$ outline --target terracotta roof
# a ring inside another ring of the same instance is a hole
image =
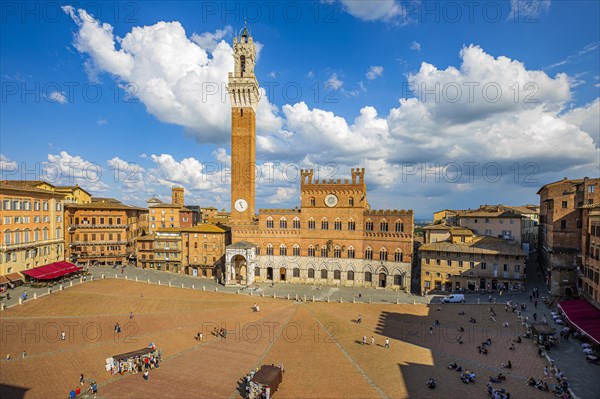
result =
[[[41,189],[32,186],[24,185],[13,185],[6,183],[2,183],[4,184],[0,184],[0,191],[8,190],[21,192],[24,193],[34,193],[63,198],[65,197],[65,194],[53,191]]]
[[[473,235],[473,231],[469,229],[460,227],[452,227],[450,232],[452,235],[463,236],[471,236]]]
[[[497,211],[482,209],[471,211],[460,215],[460,217],[477,217],[498,218],[521,218],[521,216],[511,211],[495,210]]]
[[[580,208],[585,209],[600,209],[600,203],[594,203],[592,204],[587,204],[580,207]]]
[[[69,204],[65,204],[65,208],[70,209],[88,209],[92,210],[101,209],[130,210],[147,211],[147,209],[128,205],[118,202],[93,202],[86,204],[79,204],[73,203]]]
[[[444,230],[448,231],[452,229],[450,228],[452,227],[440,224],[436,224],[438,225],[429,225],[422,228],[424,230]]]
[[[485,236],[475,236],[473,242],[457,243],[453,243],[449,241],[445,241],[433,243],[424,244],[420,247],[419,251],[438,251],[442,252],[491,254],[526,255],[519,245],[513,242],[493,237]]]
[[[531,206],[507,206],[503,205],[501,206],[517,213],[526,214],[533,214],[537,213],[536,209],[532,209]]]
[[[576,184],[580,184],[584,182],[584,180],[582,179],[574,179],[570,180],[566,178],[564,178],[564,179],[546,184],[541,187],[538,191],[537,194],[540,194],[541,191],[547,187],[550,186],[562,183],[569,183],[573,185]]]
[[[181,206],[176,204],[161,203],[157,203],[155,204],[151,204],[150,203],[149,208],[175,208],[179,209],[182,208]]]
[[[153,241],[155,237],[155,234],[153,233],[151,234],[150,234],[140,237],[137,238],[137,241]]]
[[[197,233],[225,233],[225,230],[215,225],[209,224],[199,224],[197,225],[180,229],[184,232]]]
[[[4,180],[3,183],[8,185],[20,187],[34,187],[40,184],[45,183],[53,187],[55,187],[51,184],[40,180]]]
[[[182,229],[181,227],[161,227],[163,228],[159,228],[155,231],[158,233],[181,233]]]
[[[114,198],[104,197],[92,197],[91,200],[93,202],[109,202],[116,203],[120,203],[122,202]]]

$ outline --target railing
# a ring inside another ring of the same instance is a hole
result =
[[[129,226],[126,224],[71,224],[67,227],[70,228],[126,228]]]
[[[64,239],[55,239],[53,240],[41,240],[25,242],[9,244],[0,245],[0,250],[9,250],[25,248],[32,247],[47,245],[62,243],[64,243]]]
[[[71,241],[70,246],[79,245],[105,245],[126,244],[129,242],[126,240],[121,240],[119,241],[80,241],[72,242]]]

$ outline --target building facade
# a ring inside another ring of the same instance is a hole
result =
[[[171,203],[165,203],[155,198],[148,200],[149,217],[148,226],[149,233],[153,233],[161,229],[169,228],[192,227],[194,220],[193,211],[187,208],[183,205],[184,201],[184,189],[181,187],[172,187],[172,199]]]
[[[124,265],[135,261],[135,241],[142,234],[143,230],[140,222],[141,216],[146,213],[146,209],[123,204],[113,199],[104,199],[96,200],[92,197],[92,202],[85,204],[68,203],[65,208],[65,222],[67,227],[66,240],[66,260],[79,265]]]
[[[65,240],[63,222],[63,203],[65,195],[56,191],[56,187],[48,183],[37,181],[1,181],[0,186],[0,203],[1,209],[0,226],[2,237],[0,248],[0,275],[10,275],[25,270],[44,265],[65,259]]]
[[[151,234],[139,238],[136,245],[137,251],[138,267],[167,271],[175,273],[184,273],[195,277],[216,278],[221,268],[225,247],[228,243],[226,231],[218,226],[203,224],[185,228],[162,228]]]
[[[547,285],[552,294],[560,296],[573,296],[577,290],[577,270],[581,268],[582,249],[583,206],[594,204],[600,201],[599,191],[600,187],[600,178],[587,178],[572,180],[565,179],[542,186],[538,192],[540,199],[539,257]]]
[[[506,240],[489,236],[477,236],[468,229],[459,228],[448,230],[448,239],[424,244],[419,248],[421,263],[421,290],[426,293],[431,291],[476,290],[492,291],[499,290],[519,289],[523,284],[526,276],[525,259],[526,254],[517,243]]]
[[[582,262],[578,270],[578,283],[579,293],[598,308],[600,308],[600,203],[584,205],[582,208],[582,214],[584,225],[582,232]]]
[[[231,230],[233,244],[226,248],[224,283],[245,285],[264,280],[319,284],[376,287],[409,290],[413,243],[414,212],[407,210],[372,210],[368,203],[364,169],[352,169],[350,179],[319,179],[312,170],[302,170],[300,188],[301,194],[300,207],[292,209],[262,209],[255,213],[255,114],[258,103],[258,85],[254,73],[255,46],[249,33],[245,27],[234,40],[234,72],[229,74],[228,88],[232,109],[232,145]]]

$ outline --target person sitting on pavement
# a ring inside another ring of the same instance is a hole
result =
[[[430,389],[432,389],[436,388],[436,382],[433,378],[429,378],[429,379],[426,383]]]
[[[529,379],[527,384],[530,386],[536,386],[537,382],[536,381],[533,377],[529,377],[531,378]]]

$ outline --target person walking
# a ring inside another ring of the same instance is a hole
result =
[[[367,337],[365,336],[363,336],[363,338],[362,342],[363,346],[366,345],[367,341]]]
[[[385,348],[389,349],[390,348],[389,339],[390,338],[386,338],[385,343]]]
[[[375,346],[375,339],[373,335],[371,338],[371,345],[374,346]]]
[[[91,391],[94,395],[94,399],[95,398],[97,397],[97,393],[98,391],[96,382],[92,382],[90,386]]]
[[[61,340],[64,340],[62,341],[66,340],[66,335],[64,331],[62,331],[61,334]]]
[[[82,374],[80,374],[80,380],[79,378],[80,384],[82,387],[84,384],[84,375]]]

